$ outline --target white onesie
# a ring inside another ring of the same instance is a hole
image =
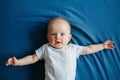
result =
[[[73,44],[69,44],[63,48],[59,49],[56,49],[50,46],[48,42],[47,44],[45,44],[41,47],[35,51],[37,55],[39,58],[40,59],[44,59],[45,61],[45,80],[75,80],[76,66],[76,58],[78,58],[80,56],[83,49],[83,48],[84,47]]]

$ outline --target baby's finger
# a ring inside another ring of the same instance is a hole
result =
[[[9,58],[6,62],[6,66],[11,65],[12,61],[12,58]]]
[[[8,63],[8,60],[5,64],[6,66],[10,65]]]
[[[116,47],[113,45],[109,45],[110,50],[111,49],[114,49]]]
[[[16,65],[16,61],[17,61],[16,57],[13,57],[13,64],[11,65]]]

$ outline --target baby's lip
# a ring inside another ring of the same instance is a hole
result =
[[[62,42],[58,41],[56,43],[58,44]]]

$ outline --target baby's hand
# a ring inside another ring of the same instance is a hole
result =
[[[103,43],[103,47],[106,49],[114,49],[115,47],[113,44],[113,42],[109,40],[108,40]]]
[[[17,57],[11,57],[13,58],[9,58],[6,62],[6,66],[12,65],[15,66],[17,65],[18,61],[16,58]]]

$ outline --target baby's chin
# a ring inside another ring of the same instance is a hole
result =
[[[56,49],[60,49],[64,47],[65,46],[51,46]]]
[[[60,49],[66,46],[64,45],[58,45],[60,46],[51,45],[52,47],[56,49]]]

